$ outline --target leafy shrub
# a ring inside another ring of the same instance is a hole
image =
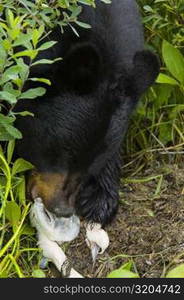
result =
[[[3,0],[0,6],[0,12],[1,16],[0,23],[0,106],[1,111],[5,103],[8,103],[9,110],[4,115],[0,112],[0,141],[7,141],[15,138],[18,139],[22,137],[21,133],[12,126],[16,116],[12,109],[17,101],[23,98],[32,99],[41,96],[45,93],[45,89],[40,87],[24,91],[25,81],[32,81],[43,82],[49,85],[52,83],[46,78],[30,78],[30,69],[37,64],[53,64],[56,60],[49,60],[47,59],[37,60],[38,53],[53,46],[56,41],[42,42],[52,28],[58,25],[63,33],[65,26],[69,26],[77,35],[77,31],[74,26],[90,27],[89,25],[78,21],[77,17],[80,13],[82,9],[79,3],[95,6],[95,0],[81,0],[35,1],[21,1]],[[29,62],[26,64],[23,58],[27,57]],[[22,50],[17,52],[18,46],[21,46]],[[104,2],[109,3],[109,0],[101,0]],[[26,112],[22,112],[23,115],[29,114]]]
[[[184,5],[183,0],[139,0],[138,2],[142,13],[146,39],[146,46],[157,53],[160,57],[161,63],[161,73],[157,80],[157,82],[144,96],[138,108],[136,113],[133,117],[128,135],[126,147],[126,153],[135,158],[138,159],[143,166],[148,162],[155,159],[155,155],[161,152],[165,154],[172,152],[172,160],[178,159],[181,160],[181,155],[177,155],[178,151],[180,153],[184,144],[184,118],[183,114],[184,106],[184,35]],[[168,155],[164,155],[164,158],[169,157]]]

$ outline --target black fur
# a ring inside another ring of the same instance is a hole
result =
[[[18,117],[16,124],[23,134],[23,139],[17,142],[17,154],[32,162],[40,172],[49,172],[78,174],[80,188],[75,201],[76,213],[91,221],[99,222],[104,225],[112,220],[117,210],[118,204],[118,195],[121,161],[120,154],[121,144],[127,130],[129,118],[137,103],[140,96],[154,81],[159,71],[159,64],[154,54],[144,50],[142,29],[136,4],[134,0],[112,0],[112,5],[106,5],[98,1],[97,10],[85,6],[80,19],[92,25],[92,29],[77,28],[80,37],[75,36],[69,27],[62,36],[58,28],[54,30],[49,38],[59,41],[55,47],[40,54],[40,58],[54,58],[62,55],[64,60],[53,65],[35,67],[32,71],[32,76],[50,78],[53,84],[48,89],[46,95],[35,100],[21,100],[14,110],[19,111],[27,110],[34,113],[34,117]]]

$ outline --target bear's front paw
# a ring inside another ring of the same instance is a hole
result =
[[[88,223],[86,227],[86,242],[88,247],[90,248],[93,262],[95,262],[98,254],[103,254],[106,249],[108,248],[109,244],[109,238],[107,232],[103,229],[102,229],[100,224],[96,223]]]

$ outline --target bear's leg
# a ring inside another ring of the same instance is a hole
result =
[[[119,191],[120,169],[121,164],[120,156],[118,152],[114,157],[107,162],[105,167],[101,171],[98,175],[90,175],[89,177],[83,185],[79,193],[76,204],[76,208],[77,214],[85,218],[87,223],[86,228],[86,241],[91,250],[93,261],[95,261],[96,257],[99,252],[103,253],[108,246],[109,242],[108,236],[103,227],[112,221],[117,211],[118,207],[119,196],[118,189]]]

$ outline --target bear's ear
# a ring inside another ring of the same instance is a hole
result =
[[[160,65],[159,61],[156,55],[151,52],[152,51],[146,50],[142,50],[144,51],[137,52],[134,57],[133,62],[133,67],[131,79],[132,83],[131,84],[133,89],[139,97],[147,88],[148,88],[153,84],[159,73]]]

